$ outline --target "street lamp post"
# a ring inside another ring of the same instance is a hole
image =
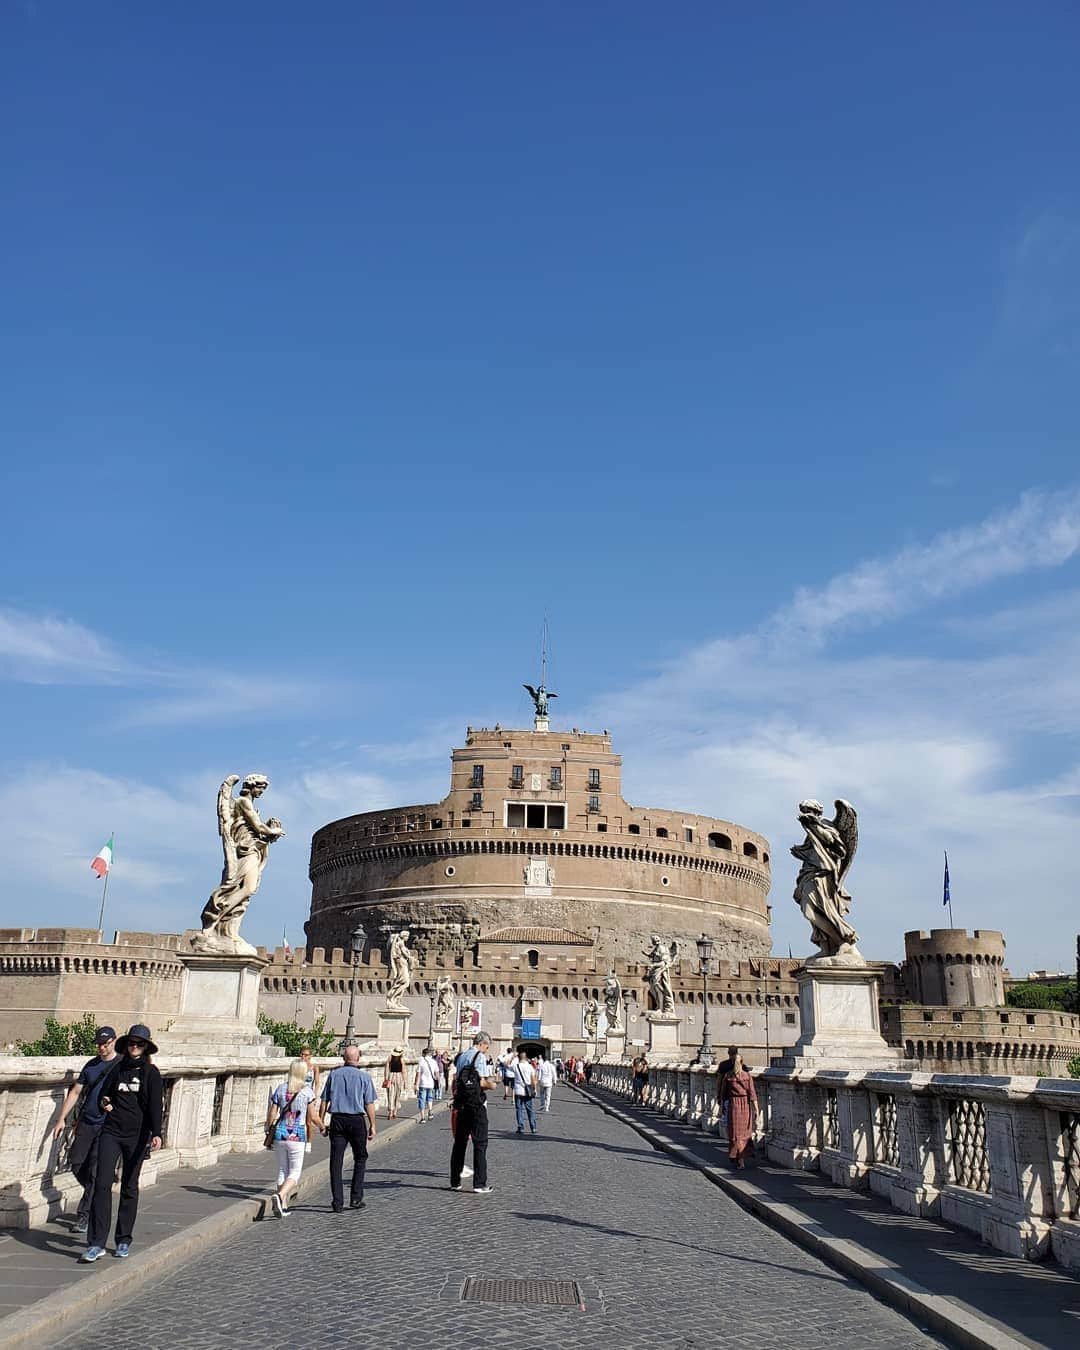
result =
[[[711,1068],[715,1062],[711,1040],[708,993],[708,978],[711,968],[713,941],[703,933],[696,943],[703,982],[703,1017],[702,1038],[699,1056],[700,1065]]]
[[[347,1023],[344,1038],[341,1044],[342,1051],[348,1045],[355,1044],[355,1011],[356,969],[363,951],[365,939],[363,929],[358,925],[351,935],[351,945],[352,963],[350,985],[350,997]]]
[[[434,1031],[435,1015],[437,995],[436,986],[432,984],[429,987],[429,994],[430,1004],[428,1034],[427,1040],[428,1048],[431,1049],[434,1038]]]
[[[630,1009],[633,995],[629,988],[625,987],[622,990],[624,1047],[624,1054],[628,1059],[630,1056],[630,1029],[629,1025]]]

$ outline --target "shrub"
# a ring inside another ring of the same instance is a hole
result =
[[[1066,1067],[1069,1077],[1076,1079],[1080,1079],[1080,1055],[1076,1055],[1068,1061]]]
[[[307,1045],[314,1056],[323,1056],[333,1053],[340,1038],[334,1032],[326,1029],[326,1018],[323,1013],[316,1020],[312,1028],[306,1030],[294,1022],[277,1022],[265,1014],[260,1014],[257,1019],[259,1029],[262,1033],[270,1036],[275,1043],[285,1049],[287,1054],[294,1058],[298,1056],[302,1046]]]
[[[25,1056],[51,1056],[64,1057],[80,1055],[90,1056],[96,1053],[95,1036],[98,1024],[94,1015],[88,1012],[78,1021],[64,1024],[51,1017],[46,1017],[44,1034],[36,1041],[29,1042],[21,1041],[17,1042],[18,1051]]]

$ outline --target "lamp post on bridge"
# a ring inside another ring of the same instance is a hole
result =
[[[699,1063],[704,1067],[712,1067],[715,1063],[711,1039],[708,994],[708,977],[710,973],[714,942],[705,933],[696,942],[703,981],[703,1016],[702,1039],[699,1054]]]
[[[624,1051],[625,1057],[630,1058],[630,1028],[629,1024],[630,1014],[630,1007],[633,997],[632,991],[624,986],[621,993],[623,1013]]]
[[[347,1045],[355,1044],[355,1012],[356,970],[364,948],[365,937],[362,927],[358,925],[352,932],[350,945],[352,961],[351,969],[349,1009],[345,1033],[340,1047],[342,1052]]]
[[[429,983],[428,989],[430,1002],[429,1021],[427,1043],[429,1049],[432,1047],[434,1039],[434,1029],[437,992],[436,985]]]

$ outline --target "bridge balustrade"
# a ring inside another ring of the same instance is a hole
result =
[[[789,1167],[820,1171],[836,1185],[872,1191],[903,1212],[917,1217],[940,1218],[972,1232],[993,1248],[1034,1261],[1051,1255],[1069,1270],[1080,1271],[1080,1080],[865,1071],[752,1070],[759,1099],[758,1143],[770,1161]],[[651,1064],[646,1105],[724,1138],[716,1094],[716,1070],[665,1062]],[[598,1064],[593,1082],[628,1100],[633,1092],[629,1062]]]

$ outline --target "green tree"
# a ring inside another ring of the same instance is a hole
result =
[[[46,1017],[43,1036],[34,1041],[28,1042],[22,1041],[16,1042],[19,1052],[27,1056],[49,1056],[66,1057],[80,1055],[90,1056],[96,1052],[95,1038],[97,1025],[94,1015],[88,1012],[80,1020],[65,1024],[52,1017]]]
[[[288,1055],[296,1057],[304,1045],[308,1046],[314,1056],[324,1056],[334,1052],[339,1038],[333,1031],[327,1030],[325,1014],[320,1015],[311,1028],[305,1029],[294,1022],[278,1022],[263,1014],[258,1014],[258,1029],[264,1034],[270,1036],[275,1043],[285,1049]]]
[[[1006,1003],[1012,1007],[1037,1010],[1071,1011],[1076,1008],[1076,982],[1073,978],[1049,983],[1022,982],[1011,987],[1006,994]]]
[[[1080,1079],[1080,1054],[1071,1058],[1067,1063],[1066,1067],[1069,1077],[1076,1079]]]

